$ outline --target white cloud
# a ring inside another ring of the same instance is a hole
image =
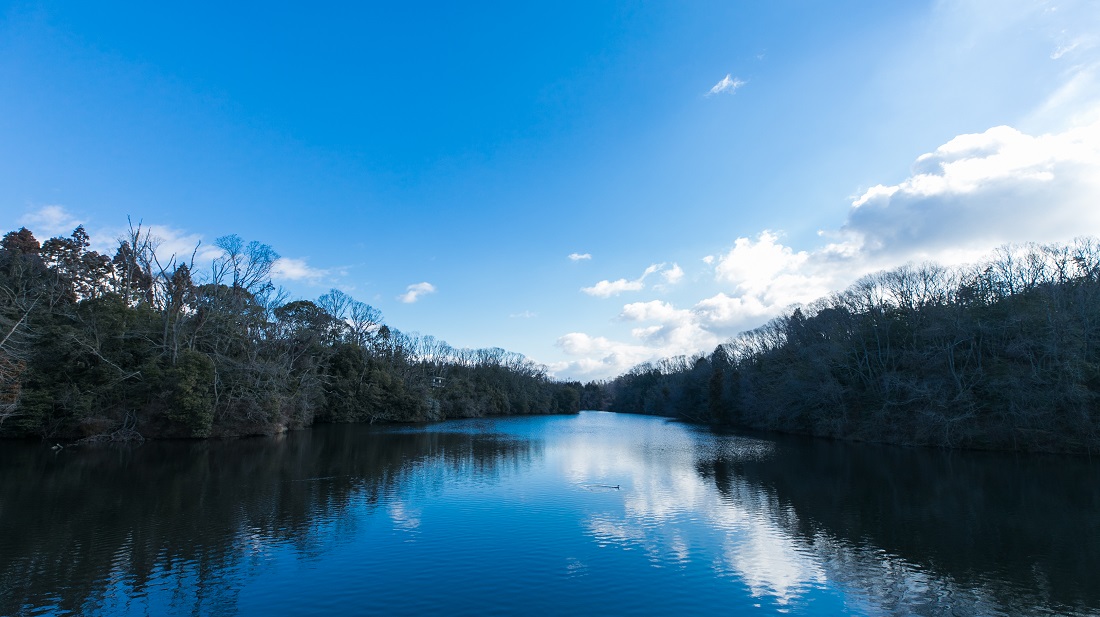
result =
[[[1060,132],[1033,136],[1008,126],[997,126],[982,133],[960,135],[931,152],[916,158],[912,175],[897,184],[873,186],[853,201],[848,220],[838,233],[859,250],[860,258],[893,265],[911,259],[937,259],[950,254],[971,255],[1004,243],[1032,241],[1065,241],[1080,234],[1100,234],[1100,120]]]
[[[732,94],[747,83],[739,78],[734,78],[731,74],[727,74],[724,78],[717,83],[709,90],[708,95],[709,96],[726,92]]]
[[[706,327],[717,330],[744,329],[753,323],[757,323],[772,313],[776,308],[764,305],[759,299],[751,296],[732,297],[720,292],[714,296],[699,301],[692,309],[693,317]]]
[[[736,240],[731,250],[717,258],[715,272],[717,280],[725,283],[732,284],[743,300],[756,305],[771,306],[776,310],[793,303],[810,301],[829,291],[833,277],[818,271],[810,262],[810,254],[804,250],[796,252],[779,242],[779,237],[776,233],[766,230],[760,233],[756,241],[743,237]]]
[[[527,310],[518,313],[510,314],[509,317],[512,318],[516,318],[529,319],[537,317],[537,313]]]
[[[1034,136],[1004,125],[980,133],[958,135],[932,152],[916,157],[911,175],[896,184],[872,186],[854,199],[846,221],[837,230],[820,233],[829,242],[815,249],[798,251],[780,242],[778,234],[765,230],[754,240],[739,237],[730,250],[714,259],[716,280],[733,286],[692,306],[690,319],[705,329],[724,334],[731,328],[741,329],[760,324],[792,304],[807,303],[845,287],[867,272],[900,266],[908,261],[931,260],[946,264],[970,262],[1003,243],[1067,241],[1078,235],[1100,234],[1100,132],[1100,120],[1060,132]]]
[[[604,353],[611,350],[615,345],[610,341],[603,337],[593,337],[583,333],[575,332],[561,336],[558,340],[557,344],[566,353],[572,355],[586,355],[596,353]]]
[[[644,346],[613,341],[604,337],[592,336],[577,331],[561,336],[557,341],[557,346],[566,354],[575,358],[554,364],[549,367],[552,373],[557,373],[598,378],[620,374],[635,365],[651,357],[652,351]]]
[[[62,236],[68,237],[74,229],[83,223],[62,206],[58,205],[48,205],[40,208],[36,211],[28,213],[19,219],[20,225],[27,227],[41,242],[51,237]]]
[[[666,263],[649,265],[638,279],[628,280],[624,278],[613,281],[603,280],[590,287],[581,288],[581,291],[589,295],[602,298],[608,298],[627,291],[639,291],[645,289],[645,279],[652,274],[661,272],[670,283],[682,277],[682,271],[678,274],[674,272],[681,269],[674,263],[671,269],[666,269]],[[670,280],[668,272],[672,272]]]
[[[326,270],[314,268],[308,265],[305,260],[292,258],[281,257],[276,261],[272,270],[273,277],[296,281],[304,280],[313,281],[317,281],[325,277],[328,273]]]
[[[604,377],[622,373],[640,362],[712,350],[717,344],[741,331],[758,325],[793,302],[808,302],[830,291],[824,274],[799,274],[811,256],[806,252],[796,252],[778,242],[778,234],[765,230],[755,241],[745,238],[738,239],[730,251],[710,260],[715,264],[716,282],[729,287],[730,295],[722,292],[700,301],[689,308],[679,308],[669,301],[653,300],[625,304],[619,315],[619,321],[639,324],[629,330],[630,340],[626,342],[576,332],[561,337],[557,344],[566,354],[579,357],[550,367],[554,372],[579,376]],[[583,291],[591,295],[610,296],[624,290],[643,290],[647,276],[658,273],[669,283],[679,282],[685,276],[679,265],[653,264],[636,280],[603,281]]]
[[[397,297],[398,300],[404,303],[414,303],[418,301],[421,296],[436,292],[436,287],[430,283],[425,282],[412,284],[407,287],[407,292]]]
[[[669,302],[655,301],[630,303],[623,307],[619,320],[626,322],[657,322],[650,325],[641,325],[630,330],[631,342],[624,342],[578,332],[570,333],[558,339],[558,345],[567,355],[580,357],[550,367],[554,372],[580,376],[603,377],[620,374],[639,363],[669,356],[686,355],[702,350],[710,350],[721,341],[721,337],[708,329],[695,311],[677,308]]]
[[[749,328],[754,327],[786,306],[764,305],[759,298],[750,295],[733,297],[721,293],[700,301],[690,308],[681,309],[669,302],[657,300],[631,303],[624,306],[618,318],[622,321],[654,324],[636,327],[631,330],[631,336],[650,350],[649,359],[678,355],[689,355],[701,351],[709,351],[723,340]]]
[[[758,325],[793,304],[807,303],[847,286],[866,272],[899,266],[908,261],[932,260],[947,264],[968,263],[1004,243],[1066,241],[1081,234],[1100,234],[1100,139],[1100,120],[1060,132],[1033,136],[1003,125],[981,133],[958,135],[932,152],[916,157],[911,175],[897,184],[872,186],[854,199],[846,221],[839,229],[821,234],[829,242],[813,250],[796,250],[782,243],[777,233],[764,230],[756,239],[738,238],[730,250],[714,259],[716,280],[731,287],[694,305],[682,318],[718,334]]]
[[[571,261],[591,260],[592,258],[591,254],[587,253],[571,253],[568,257]]]
[[[792,271],[804,264],[808,256],[806,251],[795,253],[789,248],[777,242],[779,236],[773,232],[766,230],[761,232],[755,242],[748,238],[742,237],[736,240],[732,249],[724,255],[719,256],[716,267],[716,275],[719,279],[732,283],[745,290],[755,292],[765,289],[773,278],[778,274],[785,271]]]
[[[690,355],[701,351],[710,352],[723,338],[689,318],[682,322],[656,325],[636,328],[631,331],[632,336],[650,347],[655,347],[660,351],[652,357],[666,357],[682,355]]]
[[[676,321],[683,318],[687,312],[676,309],[671,303],[655,300],[647,302],[637,302],[625,305],[620,315],[621,319],[628,321],[654,321],[665,322]]]

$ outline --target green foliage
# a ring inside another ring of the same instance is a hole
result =
[[[190,350],[183,350],[175,365],[164,371],[164,394],[167,418],[187,427],[192,437],[207,437],[212,433],[214,416],[214,392],[215,370],[213,361],[206,355]]]

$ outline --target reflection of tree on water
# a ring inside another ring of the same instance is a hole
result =
[[[1100,596],[1100,469],[1086,460],[1058,458],[1014,458],[1009,455],[866,446],[793,439],[760,441],[731,436],[719,437],[665,423],[656,434],[644,420],[613,420],[607,430],[637,426],[638,438],[609,440],[606,447],[574,448],[570,475],[582,483],[600,475],[624,479],[623,510],[608,509],[591,514],[588,534],[600,545],[642,550],[660,567],[707,563],[718,575],[742,583],[751,595],[784,610],[811,611],[820,590],[837,589],[855,613],[937,615],[1096,614]]]
[[[360,427],[322,427],[283,438],[220,443],[163,442],[132,449],[68,450],[56,454],[44,447],[10,443],[0,450],[0,549],[0,614],[17,614],[52,605],[60,613],[102,609],[109,587],[124,583],[130,596],[141,594],[151,580],[170,574],[186,582],[195,613],[233,609],[239,585],[235,581],[277,544],[292,547],[299,556],[316,555],[348,535],[322,532],[330,524],[349,532],[357,506],[371,508],[391,501],[405,489],[409,474],[418,468],[462,469],[462,473],[482,481],[492,481],[500,469],[530,464],[532,443],[486,435],[433,432],[379,432]],[[176,597],[172,603],[178,608],[188,604]]]
[[[729,503],[743,506],[748,493],[756,502],[762,493],[768,495],[769,517],[818,555],[830,579],[848,587],[879,610],[929,614],[1009,614],[1095,612],[1100,604],[1100,468],[1086,460],[1067,458],[1018,458],[1002,455],[843,445],[810,440],[784,441],[767,460],[718,458],[700,463],[699,472],[712,478]]]

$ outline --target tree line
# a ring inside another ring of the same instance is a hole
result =
[[[608,383],[612,410],[674,416],[693,421],[875,442],[1008,450],[1091,452],[1100,446],[1100,241],[1085,237],[1068,244],[1004,246],[979,265],[951,269],[927,262],[865,276],[847,289],[806,306],[800,306],[717,347],[712,353],[642,364]]]
[[[549,378],[545,368],[517,354],[500,349],[455,349],[434,337],[403,333],[384,324],[380,311],[335,289],[314,300],[291,300],[270,279],[278,255],[269,245],[228,234],[215,242],[218,255],[207,268],[196,266],[197,247],[190,257],[158,253],[158,241],[140,224],[131,226],[112,256],[95,252],[84,228],[40,243],[26,227],[6,234],[0,242],[0,435],[100,440],[269,434],[322,422],[418,421],[491,415],[577,412],[584,389],[580,382],[564,383]]]

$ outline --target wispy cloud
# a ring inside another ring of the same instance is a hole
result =
[[[537,317],[537,313],[527,310],[518,313],[510,314],[509,317],[514,319],[516,318],[529,319]]]
[[[1051,60],[1057,60],[1076,49],[1080,45],[1080,41],[1073,41],[1073,42],[1063,45],[1058,46],[1049,56]]]
[[[587,253],[572,253],[567,257],[571,260],[575,262],[585,260],[591,260],[592,258],[591,254]]]
[[[674,262],[671,267],[661,272],[661,276],[665,279],[666,283],[673,285],[679,282],[684,277],[684,270]]]
[[[728,93],[732,94],[748,83],[745,81],[734,77],[730,74],[727,74],[724,78],[714,85],[709,91],[707,96],[710,96],[722,93]]]
[[[33,212],[28,213],[19,219],[19,223],[32,231],[40,241],[52,236],[68,236],[75,228],[83,223],[65,208],[59,205],[46,205]]]
[[[1055,43],[1056,47],[1049,55],[1051,60],[1058,60],[1068,55],[1072,55],[1075,59],[1088,61],[1095,59],[1095,51],[1100,42],[1100,38],[1094,30],[1096,19],[1092,25],[1086,22],[1076,23],[1072,29],[1062,30]]]
[[[424,295],[430,294],[436,292],[436,287],[428,282],[419,282],[421,283],[412,284],[407,287],[407,292],[397,297],[398,300],[404,303],[415,303]]]
[[[602,298],[607,298],[628,291],[639,291],[645,288],[645,279],[649,276],[665,269],[666,265],[665,263],[649,265],[638,279],[630,280],[623,278],[614,281],[606,280],[600,281],[593,286],[582,288],[581,291],[589,295]],[[678,265],[673,267],[678,269]]]

